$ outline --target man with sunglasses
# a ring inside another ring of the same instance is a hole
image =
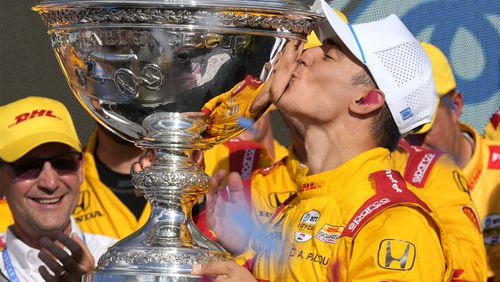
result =
[[[82,159],[81,146],[69,113],[62,103],[51,99],[39,97],[28,97],[0,107],[0,172],[0,191],[4,196],[11,210],[14,222],[7,230],[5,245],[0,258],[0,270],[12,281],[81,281],[81,275],[91,270],[99,257],[115,240],[108,237],[86,233],[82,233],[71,216],[79,197],[82,180]]]

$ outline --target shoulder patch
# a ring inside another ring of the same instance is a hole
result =
[[[418,146],[411,146],[405,141],[409,145],[405,146],[401,146],[410,153],[409,154],[406,167],[404,174],[405,180],[409,183],[418,188],[423,188],[433,166],[442,153],[437,151],[433,150],[426,149]]]
[[[367,200],[354,214],[346,226],[346,227],[340,236],[354,237],[364,225],[382,211],[390,207],[402,204],[406,204],[410,203],[415,204],[430,213],[432,209],[407,188],[406,183],[400,173],[394,170],[386,169],[386,170],[373,173],[370,176],[375,183],[376,190],[376,194]]]
[[[500,145],[490,145],[489,147],[490,155],[489,153],[488,168],[491,169],[500,169]]]

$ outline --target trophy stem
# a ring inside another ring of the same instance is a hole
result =
[[[152,226],[144,243],[148,246],[181,247],[192,247],[197,244],[193,241],[192,237],[188,228],[188,222],[191,221],[191,211],[194,204],[198,199],[200,195],[208,189],[208,185],[207,180],[208,176],[181,151],[170,150],[166,149],[156,149],[157,160],[148,168],[144,172],[134,176],[136,188],[140,189],[153,207],[152,221],[156,223]]]
[[[167,281],[196,281],[201,277],[191,274],[191,265],[213,261],[222,261],[231,257],[221,246],[205,237],[197,228],[192,220],[191,211],[193,206],[208,188],[210,184],[210,177],[195,163],[189,158],[189,154],[182,150],[159,148],[155,150],[156,158],[152,165],[139,172],[132,175],[132,180],[135,187],[141,191],[152,206],[152,213],[146,224],[139,230],[112,246],[100,259],[96,270],[86,276],[84,281],[142,281],[148,277],[171,277]]]

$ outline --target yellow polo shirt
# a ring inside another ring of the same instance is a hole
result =
[[[104,235],[120,239],[127,236],[141,227],[145,224],[151,212],[150,204],[148,202],[138,221],[135,216],[108,187],[100,181],[95,162],[94,153],[96,144],[97,132],[94,131],[89,140],[84,153],[84,167],[83,171],[84,175],[84,181],[81,187],[81,194],[76,208],[73,215],[77,223],[84,232]]]

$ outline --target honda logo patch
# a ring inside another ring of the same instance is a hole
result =
[[[416,256],[416,249],[414,244],[410,242],[404,240],[396,239],[385,239],[381,241],[378,251],[377,258],[379,267],[390,270],[407,271],[412,269]]]

